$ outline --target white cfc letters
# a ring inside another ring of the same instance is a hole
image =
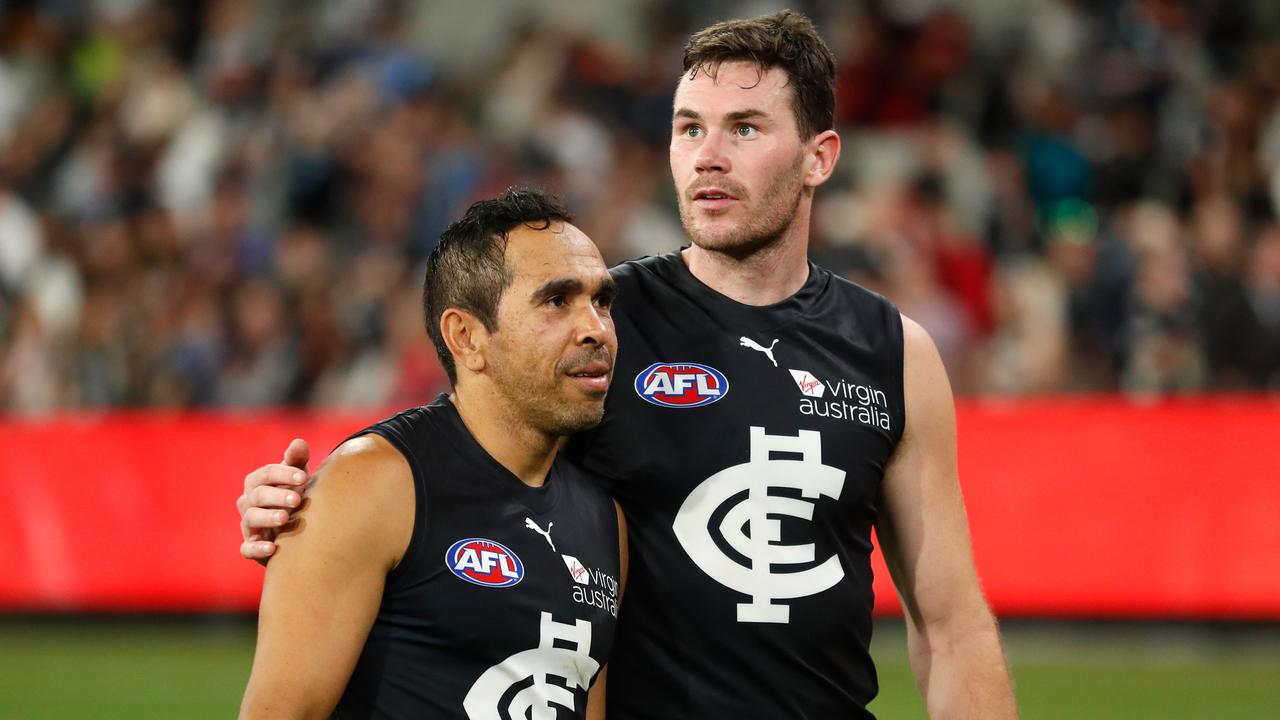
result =
[[[844,486],[845,472],[822,464],[821,434],[815,431],[799,431],[796,436],[767,435],[763,427],[750,427],[750,461],[720,471],[701,483],[685,500],[673,524],[676,537],[694,563],[716,581],[752,599],[736,606],[738,622],[788,623],[790,607],[773,601],[813,595],[831,588],[845,576],[838,558],[834,556],[811,568],[798,572],[774,573],[771,566],[813,563],[815,559],[815,544],[782,545],[779,515],[812,521],[815,502],[822,496],[838,500]],[[727,544],[750,561],[746,567],[723,552],[717,545],[711,533],[711,519],[724,504],[745,491],[747,496],[727,511],[717,529]],[[771,488],[797,488],[802,498],[769,495]],[[772,452],[799,455],[800,459],[771,459]]]
[[[590,656],[591,638],[591,622],[579,619],[573,625],[553,621],[551,613],[541,612],[539,643],[537,648],[519,652],[485,671],[473,685],[464,700],[464,709],[471,720],[504,720],[508,718],[527,718],[531,720],[555,720],[557,713],[556,704],[573,712],[575,708],[574,688],[586,690],[600,664]],[[531,678],[533,683],[514,693],[505,707],[500,703],[514,685],[527,683]],[[565,678],[567,686],[549,683],[549,676]],[[557,640],[570,645],[572,649],[554,647]]]

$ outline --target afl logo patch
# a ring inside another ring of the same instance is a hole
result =
[[[682,408],[703,406],[716,402],[727,394],[729,384],[725,375],[716,369],[706,365],[691,363],[664,363],[658,362],[648,367],[636,376],[634,386],[638,395],[646,401],[660,406]]]
[[[454,575],[463,580],[474,584],[489,587],[510,587],[522,581],[524,571],[523,564],[515,553],[499,543],[481,538],[469,538],[455,542],[448,550],[445,557],[445,564]]]

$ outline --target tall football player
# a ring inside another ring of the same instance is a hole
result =
[[[870,531],[875,527],[906,612],[912,667],[933,718],[1014,718],[1016,709],[996,626],[977,581],[957,477],[953,399],[939,355],[927,334],[885,300],[807,261],[813,194],[832,174],[841,150],[834,124],[834,58],[806,17],[783,13],[709,26],[690,37],[674,101],[670,159],[682,220],[693,244],[678,252],[623,264],[612,272],[621,293],[613,311],[621,350],[603,424],[577,436],[566,453],[613,492],[629,522],[632,564],[629,594],[612,655],[608,697],[610,718],[867,718],[878,684],[869,650],[872,603]],[[269,556],[274,513],[289,490],[276,487],[294,471],[287,461],[252,473],[241,501],[246,557]]]

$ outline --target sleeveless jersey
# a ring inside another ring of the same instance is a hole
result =
[[[428,406],[410,409],[361,431],[383,436],[404,455],[412,471],[416,495],[415,525],[406,554],[387,578],[380,610],[335,714],[336,718],[465,718],[471,720],[530,717],[563,719],[584,717],[587,690],[609,655],[617,612],[619,565],[617,518],[610,498],[571,464],[557,458],[543,487],[528,487],[490,456],[469,433],[451,401],[443,396]]]
[[[609,675],[608,708],[610,720],[697,718],[871,718],[866,706],[878,690],[869,650],[872,603],[871,540],[882,476],[904,428],[901,316],[888,301],[811,264],[808,281],[794,296],[765,308],[743,305],[711,290],[692,276],[677,253],[623,264],[612,271],[620,290],[612,311],[619,338],[619,356],[602,426],[575,437],[567,453],[590,474],[604,478],[629,521],[630,576]]]

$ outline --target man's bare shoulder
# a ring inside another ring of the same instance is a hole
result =
[[[328,538],[355,540],[371,551],[385,551],[393,566],[403,554],[413,527],[415,494],[411,468],[403,454],[384,437],[370,433],[347,440],[336,448],[312,476],[304,505],[295,515],[296,520],[279,538],[282,554],[295,537],[305,536],[309,528],[322,531]]]
[[[919,356],[920,354],[937,355],[936,345],[925,328],[905,314],[900,313],[903,331],[904,353]]]
[[[920,324],[902,314],[903,339],[904,393],[906,404],[906,427],[903,434],[915,435],[921,432],[949,432],[954,435],[954,401],[949,379],[938,349],[927,331]]]
[[[327,468],[331,470],[340,470],[344,476],[354,473],[364,474],[369,473],[371,482],[378,482],[377,478],[400,475],[411,478],[411,470],[407,461],[402,452],[389,441],[380,435],[370,432],[351,438],[336,447],[316,473],[321,474]],[[396,484],[388,480],[388,484]]]

